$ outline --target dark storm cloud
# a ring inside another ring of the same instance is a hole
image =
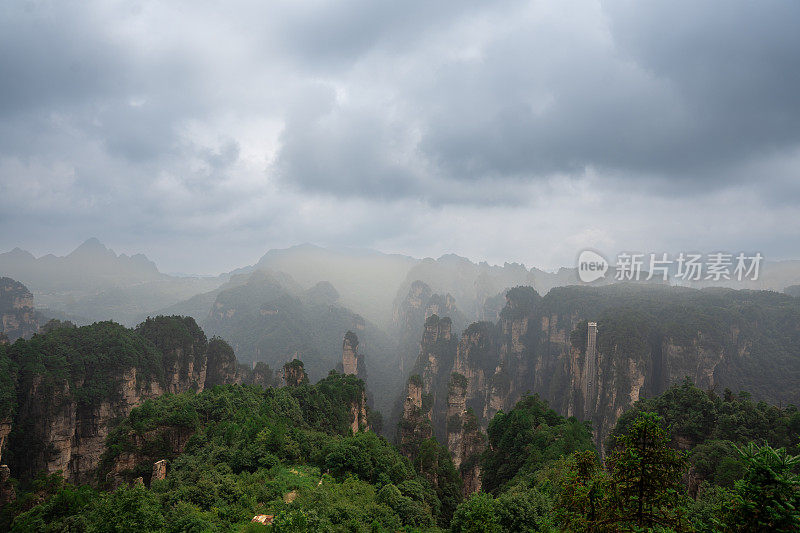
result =
[[[749,198],[762,209],[777,206],[785,216],[796,196],[800,140],[799,4],[795,2],[583,1],[520,2],[328,0],[259,2],[94,2],[12,1],[0,5],[0,209],[2,226],[25,226],[24,235],[70,235],[77,243],[103,226],[123,242],[134,242],[138,231],[165,229],[162,244],[207,233],[223,243],[229,234],[244,239],[356,242],[404,246],[431,224],[461,226],[481,223],[469,233],[490,240],[526,208],[533,213],[527,222],[549,233],[556,248],[593,236],[616,242],[615,218],[593,209],[597,190],[610,202],[664,205],[693,212],[705,201],[726,221],[744,220],[739,211],[724,208],[731,198]],[[774,230],[778,222],[750,212],[748,243]],[[563,231],[548,222],[583,201],[592,216],[572,222],[559,218]],[[658,229],[636,219],[646,236],[702,234],[695,230]],[[449,236],[419,244],[424,253],[449,244]],[[0,238],[0,249],[25,243]]]
[[[769,0],[762,2],[730,2],[718,0],[709,2],[665,1],[643,3],[626,0],[604,2],[615,41],[620,52],[661,81],[669,84],[681,100],[692,121],[684,132],[684,142],[675,158],[677,168],[740,162],[748,158],[797,147],[800,140],[800,71],[796,67],[800,46],[800,34],[797,30],[800,8],[799,3]],[[667,169],[672,165],[661,162]]]
[[[301,60],[313,68],[332,69],[350,66],[364,55],[383,50],[396,54],[415,48],[419,40],[432,33],[439,32],[467,16],[477,16],[501,9],[513,3],[507,0],[499,0],[490,5],[479,0],[445,0],[434,2],[423,0],[410,0],[406,2],[394,2],[390,0],[346,0],[337,2],[320,1],[304,2],[289,2],[281,7],[282,23],[275,26],[282,51]]]
[[[287,178],[309,189],[369,195],[410,194],[429,198],[430,178],[469,183],[489,179],[533,180],[558,174],[581,175],[588,166],[610,177],[651,181],[662,189],[665,183],[692,183],[696,189],[723,187],[731,181],[736,167],[800,145],[800,71],[794,65],[800,53],[800,32],[796,32],[800,4],[789,2],[752,3],[744,2],[609,2],[603,3],[603,11],[555,9],[555,13],[519,9],[498,20],[475,60],[437,62],[435,55],[425,61],[426,46],[436,49],[435,39],[421,31],[420,62],[411,68],[411,78],[395,77],[393,104],[419,132],[418,142],[399,159],[391,147],[406,144],[408,131],[396,127],[375,107],[368,127],[352,104],[333,105],[313,121],[287,127],[316,132],[306,136],[285,135],[283,154]],[[321,145],[334,148],[332,153],[312,149]],[[425,181],[415,177],[424,168]]]

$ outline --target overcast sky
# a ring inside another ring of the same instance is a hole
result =
[[[422,257],[453,253],[496,263],[510,260],[547,268],[573,264],[578,251],[589,246],[605,252],[760,251],[769,259],[800,257],[800,1],[481,1],[379,0],[122,2],[6,0],[0,4],[0,252],[18,246],[36,253],[66,253],[92,235],[119,252],[144,252],[164,271],[215,273],[252,263],[268,249],[310,241],[325,246],[359,246]]]

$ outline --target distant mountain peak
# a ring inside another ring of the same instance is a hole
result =
[[[112,252],[116,257],[116,254],[99,241],[96,237],[91,237],[85,241],[69,254],[70,256],[75,255],[83,255],[89,253],[103,253]]]
[[[4,254],[0,254],[10,257],[22,259],[23,258],[32,260],[36,258],[29,251],[16,247],[12,250]]]

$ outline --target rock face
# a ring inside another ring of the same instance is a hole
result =
[[[156,458],[160,455],[153,455],[167,453],[174,457],[183,452],[194,431],[189,428],[177,426],[166,426],[152,429],[141,434],[133,432],[128,434],[129,441],[125,451],[116,456],[110,464],[106,463],[104,468],[99,472],[103,486],[112,489],[140,478],[144,484],[149,486],[154,480],[162,480],[166,478],[168,460]]]
[[[61,349],[68,355],[50,361],[46,359],[42,366],[22,366],[18,378],[16,403],[17,407],[6,448],[10,453],[9,465],[15,478],[30,479],[42,471],[51,473],[61,470],[68,481],[75,483],[93,483],[106,438],[114,425],[146,400],[168,392],[200,391],[210,384],[235,382],[237,369],[227,358],[233,353],[227,345],[218,347],[224,358],[212,354],[211,360],[222,359],[222,363],[216,361],[212,375],[215,383],[207,383],[208,346],[203,333],[190,317],[159,317],[145,321],[134,331],[110,322],[79,328],[57,330],[30,340],[30,346],[13,345],[8,352],[12,358],[23,362],[34,354]]]
[[[7,438],[11,432],[12,424],[11,418],[6,418],[0,422],[0,466],[2,463],[2,452]]]
[[[149,318],[137,327],[136,331],[155,345],[163,353],[162,362],[165,380],[165,391],[172,393],[177,393],[187,390],[202,391],[205,385],[207,369],[208,344],[205,334],[191,317],[175,317],[166,317]]]
[[[428,422],[433,422],[433,431],[440,442],[446,442],[446,431],[443,423],[437,426],[436,422],[445,419],[447,408],[447,398],[446,385],[450,374],[445,370],[451,368],[457,345],[451,331],[452,324],[449,318],[442,318],[434,314],[427,318],[424,324],[417,360],[407,387],[407,392],[403,407],[401,426],[409,426],[409,396],[413,399],[420,397],[419,406]]]
[[[262,362],[253,363],[251,370],[247,371],[247,368],[241,375],[242,384],[256,385],[265,388],[276,386],[278,385],[278,381],[272,369],[266,364]]]
[[[352,403],[350,407],[351,417],[351,429],[354,434],[361,430],[365,430],[369,429],[367,414],[367,400],[366,393],[362,391],[361,395],[359,400]]]
[[[6,277],[0,277],[0,333],[4,334],[10,343],[19,338],[28,338],[38,331],[38,325],[37,314],[34,308],[33,296],[23,284]]]
[[[560,414],[592,421],[595,441],[601,449],[620,414],[641,397],[656,395],[688,376],[698,387],[750,390],[762,400],[795,404],[800,398],[800,383],[793,382],[790,372],[800,372],[800,362],[794,355],[800,327],[800,303],[782,294],[739,291],[719,292],[663,287],[608,286],[555,288],[542,299],[531,287],[519,287],[509,290],[498,322],[477,322],[465,329],[455,349],[440,342],[447,336],[439,324],[443,319],[426,323],[414,373],[418,375],[419,393],[430,410],[422,408],[440,442],[446,442],[456,465],[469,464],[470,450],[480,450],[478,433],[466,431],[466,413],[470,411],[482,431],[499,410],[509,411],[525,393],[537,393]],[[404,422],[414,412],[404,409]]]
[[[82,387],[81,383],[71,384],[69,380],[55,380],[36,376],[19,401],[18,413],[15,422],[15,433],[12,437],[12,447],[18,450],[26,445],[28,449],[25,456],[17,458],[11,466],[15,476],[25,479],[35,476],[41,470],[51,473],[62,471],[69,481],[75,483],[89,483],[94,481],[94,473],[104,449],[104,443],[114,421],[128,415],[132,409],[147,399],[156,397],[164,392],[163,385],[156,380],[137,380],[137,368],[129,368],[115,383],[119,394],[87,403],[80,401],[74,393]]]
[[[224,341],[218,338],[212,338],[208,345],[207,354],[207,364],[204,388],[235,383],[240,383],[242,380],[238,370],[238,362],[232,348]]]
[[[16,493],[14,487],[10,481],[11,473],[9,467],[6,465],[0,465],[0,510],[6,505],[12,502],[16,499]]]
[[[456,307],[455,299],[449,294],[442,295],[434,294],[431,288],[421,281],[413,281],[404,299],[396,302],[393,313],[394,321],[394,327],[400,339],[400,346],[398,363],[400,371],[404,373],[412,370],[419,352],[419,331],[424,327],[426,320],[433,315],[442,316],[447,316],[451,323],[455,323],[455,328],[463,328],[466,324],[466,319]]]
[[[406,397],[403,404],[403,412],[399,426],[399,444],[402,453],[411,459],[414,450],[418,449],[420,442],[431,437],[433,433],[430,416],[430,405],[424,405],[423,398],[423,387],[422,380],[418,375],[414,375],[408,380],[406,391]]]
[[[357,335],[351,331],[347,331],[344,337],[342,353],[343,374],[357,375],[359,366],[358,345],[359,344]]]
[[[463,375],[453,372],[448,389],[448,404],[446,424],[447,432],[447,447],[453,460],[454,466],[458,469],[464,483],[463,490],[465,496],[480,490],[481,486],[479,459],[486,447],[486,436],[481,432],[478,419],[472,409],[466,406],[468,386],[468,379]]]
[[[297,386],[307,384],[309,380],[305,372],[303,362],[298,359],[293,359],[293,360],[285,364],[283,370],[283,381],[286,386]]]
[[[167,460],[163,459],[154,463],[152,473],[151,482],[155,480],[163,480],[166,478],[167,466]]]

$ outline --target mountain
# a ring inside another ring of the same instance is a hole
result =
[[[41,316],[35,310],[33,296],[23,284],[10,278],[0,277],[0,339],[4,335],[7,341],[12,342],[21,337],[27,338],[38,331]]]
[[[603,443],[620,414],[641,398],[657,395],[687,377],[699,386],[708,389],[750,390],[755,398],[775,404],[800,403],[800,357],[796,354],[800,339],[800,299],[769,291],[743,291],[620,284],[601,287],[558,287],[541,297],[532,287],[517,287],[507,292],[505,306],[498,321],[472,323],[457,339],[448,319],[431,316],[425,323],[419,355],[404,398],[421,396],[435,435],[442,439],[462,427],[448,422],[453,414],[464,415],[469,408],[483,429],[498,411],[508,411],[527,391],[540,394],[558,413],[592,421],[596,443]],[[461,405],[461,414],[447,411],[452,405]],[[588,322],[596,323],[596,329],[588,327]]]
[[[713,350],[721,316],[739,328],[735,336],[760,342],[777,334],[772,325],[797,325],[796,305],[788,297],[772,293],[659,289],[625,286],[538,295],[530,286],[510,289],[499,323],[472,323],[458,341],[447,318],[430,315],[425,322],[418,370],[408,383],[399,449],[373,432],[364,383],[358,376],[360,342],[352,331],[344,335],[341,360],[348,373],[332,372],[312,385],[299,358],[284,365],[285,386],[264,388],[247,384],[229,346],[218,338],[209,340],[191,317],[153,317],[133,330],[108,322],[80,328],[56,327],[31,339],[0,346],[0,452],[0,521],[0,529],[11,531],[107,531],[123,524],[126,531],[442,531],[634,531],[640,525],[673,531],[794,531],[800,522],[797,463],[800,416],[795,406],[778,407],[751,400],[747,392],[702,390],[686,378],[657,396],[636,401],[622,412],[604,444],[592,438],[592,425],[553,409],[539,394],[524,393],[486,420],[477,411],[485,399],[470,392],[499,352],[531,358],[552,331],[551,322],[565,315],[596,314],[601,332],[596,339],[598,370],[609,368],[605,361],[636,353],[637,337],[656,340],[646,325],[662,324],[659,333],[674,344],[699,327],[699,346]],[[576,353],[591,353],[590,326],[579,320],[568,337]],[[724,352],[735,368],[738,358],[753,358],[760,366],[779,353],[761,353],[748,343],[745,352]],[[504,382],[515,388],[515,376],[505,376],[496,368],[488,383],[494,394]],[[435,437],[444,407],[446,446]],[[312,297],[331,300],[336,294],[323,284]],[[773,339],[783,348],[796,339],[790,336]],[[635,511],[643,500],[648,512],[640,519]],[[785,392],[797,395],[797,387],[784,382]],[[624,380],[617,374],[615,383],[623,393]],[[444,406],[440,384],[446,383]],[[600,449],[609,455],[599,462]]]
[[[160,273],[155,264],[142,254],[129,256],[122,254],[118,255],[94,238],[90,238],[68,255],[60,257],[50,254],[37,258],[30,253],[17,248],[9,252],[0,254],[0,274],[18,280],[27,286],[34,294],[38,306],[52,310],[54,314],[63,313],[73,321],[86,322],[113,319],[128,325],[134,325],[144,315],[219,286],[225,280],[218,278],[179,278]]]
[[[258,270],[249,275],[239,274],[218,291],[209,315],[202,323],[205,330],[226,340],[234,349],[240,361],[247,364],[263,362],[274,368],[281,368],[285,362],[295,359],[302,359],[311,380],[318,380],[342,363],[342,341],[348,330],[356,333],[359,340],[359,353],[365,359],[367,390],[381,392],[375,398],[377,409],[387,411],[402,384],[393,365],[396,352],[395,344],[379,327],[342,304],[338,290],[328,281],[320,281],[306,290],[286,273]]]
[[[363,382],[354,376],[333,373],[315,384],[303,383],[276,388],[228,385],[204,390],[198,394],[166,395],[135,408],[109,434],[94,484],[77,487],[51,476],[47,482],[20,488],[20,497],[0,511],[0,528],[10,531],[103,531],[113,528],[140,533],[152,531],[269,531],[272,526],[287,531],[437,531],[437,522],[445,527],[461,499],[457,475],[450,464],[449,477],[439,474],[433,484],[423,469],[409,463],[392,445],[362,425],[353,434],[351,416],[364,394]]]
[[[532,286],[541,294],[545,294],[556,287],[580,284],[576,269],[572,268],[562,268],[553,273],[534,268],[529,269],[524,265],[517,263],[506,263],[502,266],[489,264],[485,262],[476,263],[466,258],[453,254],[447,254],[436,259],[428,258],[421,260],[411,268],[396,293],[393,305],[393,327],[398,328],[397,317],[403,312],[400,308],[415,283],[422,282],[434,293],[447,296],[456,302],[460,311],[469,321],[482,320],[496,321],[504,304],[503,293],[510,288],[523,285]],[[591,285],[600,285],[613,283],[613,279],[599,280]]]
[[[397,291],[394,316],[398,315],[397,309],[406,297],[415,282],[422,282],[435,293],[450,296],[469,320],[480,320],[485,318],[484,303],[489,299],[508,288],[519,285],[534,285],[534,275],[523,265],[515,263],[507,263],[502,266],[491,266],[484,262],[477,264],[465,258],[450,253],[437,259],[425,258],[411,269]]]
[[[198,392],[216,385],[240,382],[248,378],[248,373],[241,371],[231,348],[220,339],[209,340],[191,317],[160,317],[149,319],[133,330],[109,321],[78,328],[70,325],[55,327],[31,339],[0,347],[0,366],[7,372],[0,384],[0,420],[5,428],[3,458],[17,479],[30,480],[42,470],[49,474],[60,471],[68,480],[84,483],[94,481],[109,430],[137,406],[164,393]]]
[[[163,280],[168,278],[159,273],[154,263],[141,254],[130,256],[124,254],[118,255],[94,238],[90,238],[65,257],[58,257],[51,254],[38,258],[29,253],[18,248],[6,253],[0,254],[0,271],[42,291],[58,290],[65,286],[73,288],[92,289],[98,286],[111,286]]]
[[[391,321],[392,299],[395,291],[405,277],[411,267],[417,263],[418,259],[398,254],[387,254],[367,249],[337,249],[323,248],[308,243],[283,249],[273,249],[268,251],[255,265],[231,272],[232,275],[260,270],[265,270],[288,273],[301,287],[308,288],[321,281],[327,281],[336,287],[340,293],[342,303],[386,329]]]

